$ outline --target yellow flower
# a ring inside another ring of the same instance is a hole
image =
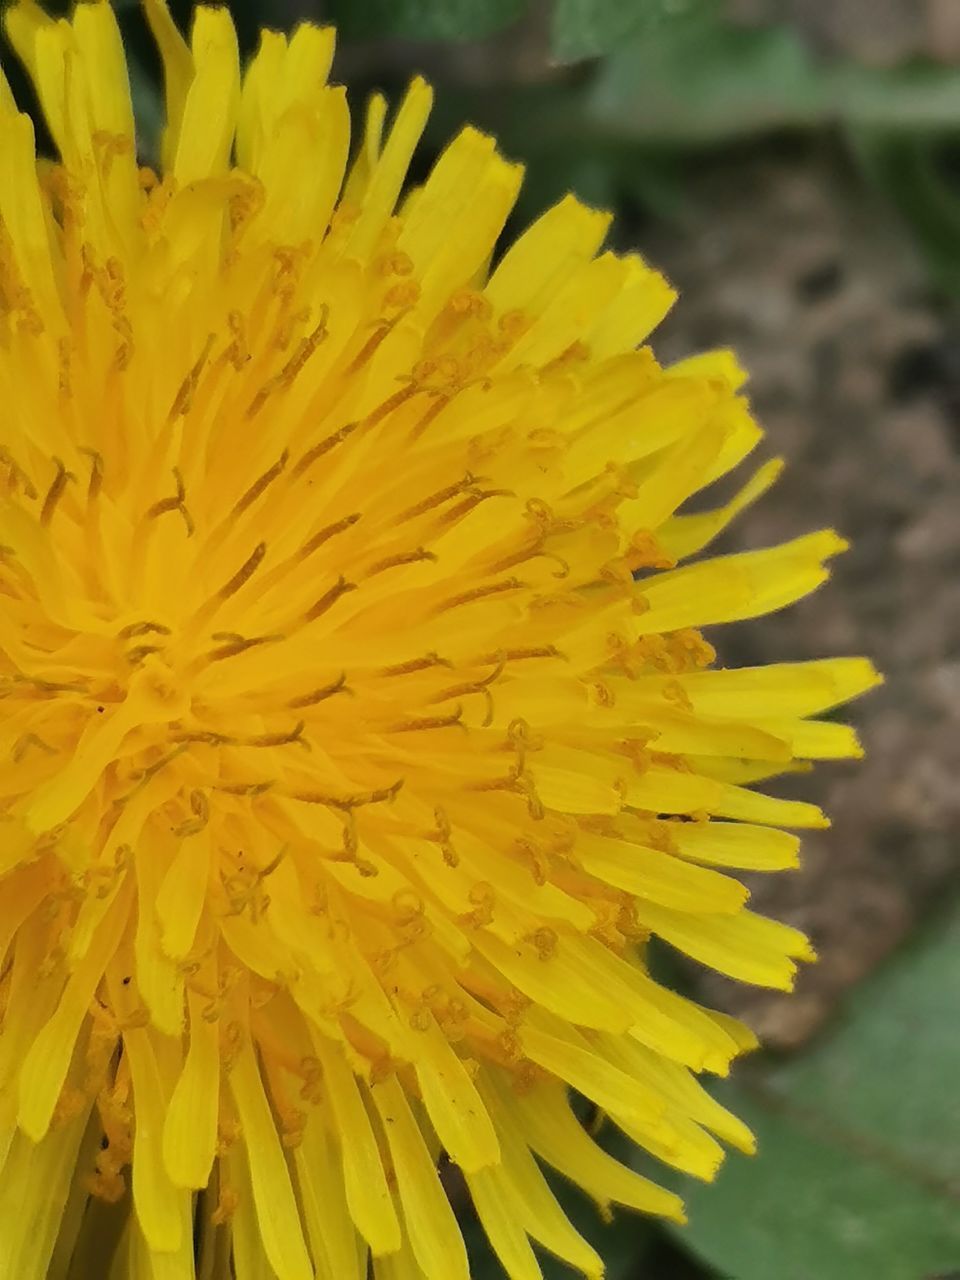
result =
[[[3,710],[0,762],[0,1008],[0,1275],[11,1280],[223,1280],[236,1278],[363,1280],[371,1251],[377,1280],[465,1280],[469,1265],[436,1165],[442,1151],[461,1169],[481,1221],[512,1280],[539,1276],[530,1238],[594,1278],[603,1265],[557,1207],[535,1155],[597,1199],[681,1219],[678,1199],[608,1157],[573,1117],[569,1085],[669,1165],[712,1178],[725,1142],[750,1151],[751,1135],[696,1082],[754,1044],[749,1030],[658,986],[644,964],[651,934],[735,978],[785,988],[810,947],[799,932],[748,912],[745,888],[722,869],[794,866],[798,841],[777,828],[826,825],[815,806],[765,796],[745,786],[812,758],[858,755],[851,730],[813,717],[876,683],[870,663],[856,658],[723,671],[696,627],[765,614],[815,589],[842,539],[823,531],[772,549],[689,562],[779,471],[768,461],[722,509],[677,515],[690,495],[737,465],[760,439],[725,352],[662,368],[643,341],[674,295],[638,257],[599,253],[609,218],[566,197],[489,264],[522,174],[472,128],[450,143],[421,187],[402,193],[432,95],[417,79],[388,127],[384,100],[374,97],[352,159],[344,90],[327,85],[333,32],[302,25],[290,39],[268,32],[244,74],[227,10],[199,7],[188,47],[161,0],[145,0],[165,67],[167,110],[160,174],[138,167],[124,53],[109,3],[86,3],[58,23],[24,0],[6,12],[7,32],[34,81],[60,160],[37,160],[31,125],[0,82],[0,694]]]

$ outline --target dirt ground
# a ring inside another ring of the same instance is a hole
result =
[[[886,674],[887,684],[851,709],[868,754],[862,763],[820,766],[814,775],[784,786],[826,805],[834,828],[806,835],[801,872],[752,880],[754,905],[806,928],[816,942],[821,962],[803,973],[793,998],[762,992],[704,975],[698,979],[705,996],[744,1016],[772,1047],[794,1048],[817,1030],[847,988],[875,965],[960,879],[960,444],[960,347],[954,325],[936,301],[902,231],[853,179],[839,153],[806,148],[789,155],[773,147],[717,163],[695,183],[688,225],[641,233],[640,247],[681,289],[681,300],[654,344],[663,357],[713,345],[733,345],[750,371],[753,405],[769,436],[762,449],[787,457],[788,470],[776,489],[740,521],[725,548],[767,545],[821,525],[836,525],[854,546],[837,564],[833,580],[812,598],[770,619],[718,630],[712,637],[727,665],[857,653],[870,654]]]

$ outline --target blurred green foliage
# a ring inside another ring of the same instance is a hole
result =
[[[717,0],[650,0],[646,3],[632,3],[621,0],[556,0],[551,18],[551,45],[553,53],[561,61],[571,61],[606,54],[616,49],[624,40],[638,37],[656,42],[665,38],[671,39],[679,31],[697,27],[717,16],[719,12]]]

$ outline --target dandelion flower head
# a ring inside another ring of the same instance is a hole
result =
[[[734,978],[786,989],[810,946],[798,931],[749,912],[735,870],[794,866],[797,828],[826,825],[813,805],[768,797],[750,784],[813,758],[858,755],[852,731],[818,715],[876,682],[869,663],[851,658],[725,671],[697,628],[778,610],[820,585],[842,539],[827,531],[754,552],[699,558],[700,551],[777,476],[769,461],[720,509],[680,514],[690,496],[737,465],[759,441],[733,357],[716,352],[663,368],[644,341],[673,301],[669,286],[637,256],[601,252],[609,218],[567,197],[498,250],[522,175],[480,131],[461,131],[417,188],[406,177],[432,98],[417,79],[393,115],[376,95],[354,140],[343,88],[328,83],[333,32],[304,24],[288,38],[268,31],[244,71],[227,9],[198,7],[186,41],[161,0],[144,0],[166,73],[166,119],[157,171],[139,165],[123,47],[110,3],[94,0],[57,22],[28,0],[6,10],[6,30],[35,87],[58,156],[38,159],[32,126],[0,80],[0,956],[0,1274],[20,1280],[365,1279],[370,1255],[377,1280],[467,1280],[469,1265],[439,1165],[455,1166],[510,1280],[540,1276],[532,1241],[595,1279],[603,1263],[565,1218],[543,1173],[552,1166],[598,1201],[681,1219],[679,1199],[611,1158],[580,1124],[572,1099],[580,1094],[647,1151],[687,1173],[712,1178],[726,1143],[750,1151],[751,1135],[697,1081],[755,1043],[748,1029],[658,985],[646,962],[652,936]]]

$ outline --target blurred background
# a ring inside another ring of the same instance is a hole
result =
[[[690,1225],[668,1230],[623,1213],[605,1227],[591,1205],[563,1192],[572,1215],[605,1256],[612,1280],[960,1280],[960,490],[960,0],[230,0],[247,53],[262,24],[287,29],[303,18],[338,24],[342,36],[335,71],[359,105],[374,87],[396,96],[415,70],[438,85],[438,103],[419,162],[424,171],[453,129],[467,120],[499,135],[504,150],[530,167],[514,230],[567,190],[615,212],[614,247],[638,249],[678,285],[682,300],[653,342],[662,360],[714,345],[734,346],[751,372],[753,405],[769,436],[763,448],[790,463],[777,489],[738,523],[725,548],[771,544],[821,524],[834,525],[854,542],[826,589],[788,612],[712,635],[727,666],[859,652],[872,655],[888,683],[852,711],[869,753],[863,765],[827,767],[791,786],[824,804],[835,819],[832,831],[807,836],[803,871],[751,883],[756,906],[806,928],[822,956],[790,998],[728,983],[692,968],[670,968],[669,979],[699,999],[747,1019],[768,1046],[718,1089],[761,1139],[758,1160],[732,1155],[714,1187],[679,1184],[690,1205]],[[158,68],[135,1],[115,0],[130,44],[144,160],[155,154],[160,115]],[[478,1280],[501,1276],[462,1207]],[[20,102],[33,109],[25,82],[10,68]],[[543,1272],[554,1280],[571,1274],[547,1258]],[[172,0],[185,25],[191,4]]]

